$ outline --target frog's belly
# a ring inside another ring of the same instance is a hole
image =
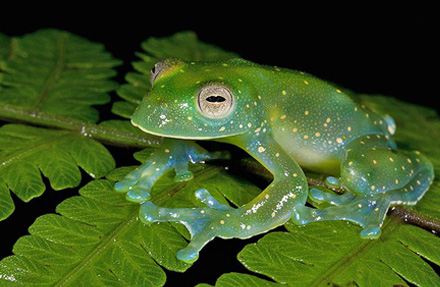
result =
[[[321,173],[335,175],[339,175],[340,169],[340,160],[341,146],[337,143],[329,143],[329,141],[319,140],[310,140],[299,137],[292,136],[282,132],[278,133],[275,130],[274,135],[275,140],[297,161],[299,165],[305,169]]]

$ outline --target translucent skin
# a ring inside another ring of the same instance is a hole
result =
[[[321,220],[348,220],[362,226],[362,238],[377,238],[389,205],[402,204],[415,205],[428,189],[434,178],[433,166],[428,159],[418,152],[410,152],[398,150],[392,138],[395,128],[393,120],[389,117],[383,117],[357,104],[340,90],[326,82],[304,73],[281,68],[258,65],[241,59],[235,59],[222,62],[184,62],[177,59],[169,59],[164,62],[162,70],[155,79],[151,93],[145,97],[132,117],[132,123],[146,132],[168,138],[163,147],[150,157],[145,164],[116,184],[116,191],[126,192],[129,200],[141,203],[140,217],[145,222],[177,221],[185,225],[192,235],[191,243],[177,254],[178,258],[189,263],[195,261],[202,247],[215,237],[230,238],[247,238],[267,231],[291,219],[299,225]],[[233,144],[245,150],[274,175],[274,181],[257,197],[243,206],[235,208],[219,203],[204,189],[195,192],[195,197],[207,205],[203,208],[188,208],[172,209],[159,207],[148,201],[151,187],[159,176],[171,168],[175,168],[177,180],[188,180],[193,178],[187,168],[188,163],[226,156],[225,154],[211,154],[201,148],[191,140],[214,140]],[[203,114],[197,104],[197,96],[201,88],[211,85],[226,87],[233,95],[234,102],[232,111],[223,118],[213,119]],[[346,194],[336,196],[325,189],[309,189],[302,168],[324,173],[330,175],[327,181],[330,186],[338,186],[346,189]],[[323,209],[313,209],[304,206],[308,195],[317,202],[327,202],[334,206]]]

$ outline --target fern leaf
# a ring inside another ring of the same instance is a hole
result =
[[[141,102],[142,98],[150,89],[149,79],[150,71],[154,64],[163,59],[169,57],[174,57],[189,61],[209,61],[225,59],[237,57],[238,55],[234,53],[226,51],[210,44],[199,41],[195,33],[191,32],[180,32],[169,37],[159,38],[150,38],[141,44],[144,53],[137,53],[137,56],[143,61],[134,62],[133,66],[137,73],[131,72],[126,75],[126,81],[130,84],[121,85],[117,92],[120,97],[126,101],[115,102],[111,111],[118,115],[126,118],[130,117],[136,107]]]
[[[0,57],[7,55],[7,59],[1,62],[0,86],[2,86],[0,101],[0,116],[9,117],[8,110],[18,110],[27,115],[42,112],[46,114],[81,120],[87,122],[96,122],[98,118],[98,112],[90,106],[107,103],[110,99],[107,93],[115,89],[118,85],[108,79],[115,76],[115,72],[112,68],[120,63],[118,60],[113,59],[109,53],[105,52],[103,45],[91,42],[67,32],[55,30],[41,30],[34,33],[26,35],[20,38],[14,38],[11,46],[5,49],[7,41],[4,37],[0,38]],[[14,120],[20,120],[20,114]]]
[[[5,35],[1,33],[0,34],[0,70],[1,68],[1,64],[7,57],[9,52],[10,38]]]
[[[223,274],[216,282],[215,287],[256,287],[254,286],[263,287],[280,287],[285,285],[280,284],[263,279],[257,277],[252,275],[247,274],[233,273]],[[214,287],[208,284],[199,284],[195,287]]]
[[[15,193],[22,200],[27,202],[33,198],[41,195],[45,189],[41,174],[48,178],[52,188],[58,190],[77,186],[81,179],[80,167],[90,175],[97,178],[106,174],[116,165],[110,153],[98,142],[69,131],[53,130],[15,124],[8,124],[0,127],[0,172],[1,176],[0,181],[0,220],[10,215],[13,210],[13,206],[8,189]]]
[[[440,239],[434,235],[419,228],[393,220],[387,220],[381,240],[366,241],[359,238],[359,228],[343,222],[321,222],[303,227],[290,224],[286,225],[290,232],[278,232],[267,235],[257,243],[246,246],[239,255],[239,260],[248,268],[271,278],[277,282],[293,286],[344,286],[351,283],[356,286],[408,286],[407,281],[419,286],[439,286],[440,279],[435,272],[420,256],[436,264],[440,263],[439,252],[435,246],[439,246]]]
[[[0,263],[0,286],[157,286],[162,286],[165,282],[165,273],[158,265],[174,271],[183,272],[190,266],[178,260],[175,256],[176,252],[187,244],[177,225],[165,224],[155,224],[147,227],[138,220],[139,205],[127,202],[123,195],[113,191],[114,180],[120,179],[131,168],[120,168],[108,175],[110,179],[92,181],[80,190],[80,196],[70,198],[61,203],[56,210],[59,215],[51,214],[40,216],[29,229],[30,235],[20,238],[15,245],[13,251],[15,255],[3,259]],[[201,186],[212,189],[219,182],[224,182],[221,189],[240,190],[251,187],[255,193],[260,192],[258,188],[240,179],[232,177],[226,173],[223,167],[217,166],[206,167],[202,165],[194,165],[193,170],[195,177],[193,181],[185,183],[174,183],[174,174],[170,173],[161,178],[154,190],[152,200],[166,206],[186,206],[195,204],[194,191]],[[222,194],[214,195],[220,200],[226,202]],[[137,155],[138,158],[144,156],[145,151]]]

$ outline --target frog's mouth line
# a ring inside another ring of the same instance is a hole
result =
[[[221,136],[185,136],[171,135],[154,132],[143,127],[131,120],[132,125],[133,125],[141,130],[146,133],[156,136],[167,138],[181,139],[188,140],[211,140],[229,137],[239,135],[245,132],[242,132],[233,134],[229,134]]]

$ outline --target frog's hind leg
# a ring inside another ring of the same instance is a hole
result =
[[[292,218],[295,223],[300,224],[305,224],[317,221],[338,220],[347,220],[355,223],[364,228],[360,235],[365,238],[378,238],[381,232],[380,228],[386,213],[389,207],[389,200],[380,195],[374,195],[372,196],[367,196],[355,197],[348,203],[344,205],[328,207],[324,209],[314,209],[303,206],[297,206],[296,209],[295,217]]]
[[[347,220],[359,224],[363,229],[360,235],[364,238],[377,238],[381,233],[380,229],[389,206],[402,204],[413,205],[420,200],[434,179],[433,167],[429,160],[418,152],[408,152],[392,150],[388,142],[375,135],[360,138],[348,146],[347,155],[341,166],[341,180],[346,187],[353,192],[354,196],[337,202],[336,206],[329,207],[324,209],[312,209],[304,206],[296,207],[293,219],[296,223],[303,224],[316,221],[327,220]],[[326,194],[322,192],[314,195],[330,202],[338,196]]]

